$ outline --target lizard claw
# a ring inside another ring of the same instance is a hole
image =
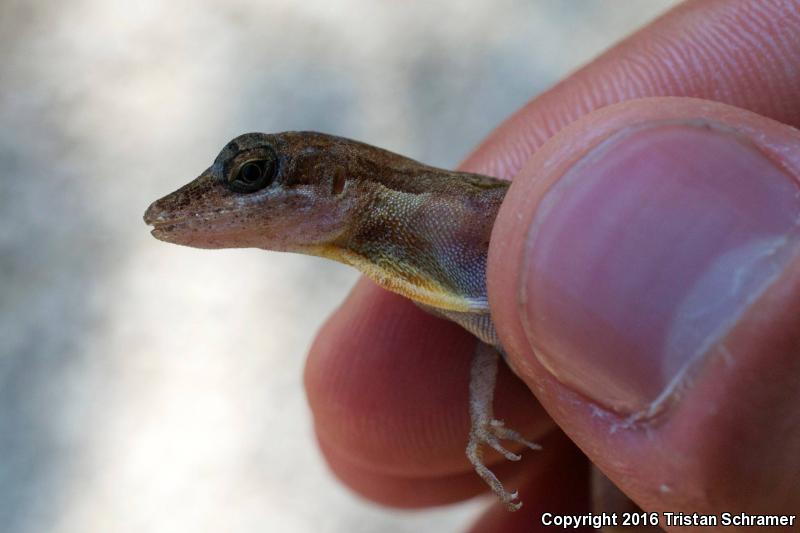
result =
[[[483,463],[483,446],[487,445],[498,452],[508,460],[517,461],[522,457],[508,450],[499,442],[500,438],[523,443],[537,450],[539,446],[521,438],[513,438],[517,433],[502,426],[502,421],[492,420],[487,424],[473,425],[466,454],[478,474],[489,486],[509,511],[516,511],[523,505],[518,500],[518,491],[506,491],[502,484],[492,471]],[[509,439],[509,433],[513,435]]]

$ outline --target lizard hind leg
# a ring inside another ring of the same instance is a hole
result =
[[[508,450],[500,443],[500,439],[508,440],[522,444],[532,449],[541,449],[539,446],[525,439],[517,432],[503,426],[503,422],[493,418],[493,399],[498,370],[499,354],[495,348],[481,341],[478,345],[472,361],[470,380],[470,407],[471,429],[466,454],[478,474],[489,486],[511,512],[520,508],[522,503],[517,501],[518,495],[516,491],[512,492],[507,491],[499,480],[483,462],[484,445],[488,445],[509,460],[518,461],[522,457]]]

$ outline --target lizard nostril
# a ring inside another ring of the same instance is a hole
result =
[[[145,213],[143,218],[145,223],[148,225],[152,225],[156,223],[165,221],[166,219],[163,209],[158,205],[160,201],[154,201],[148,208]]]

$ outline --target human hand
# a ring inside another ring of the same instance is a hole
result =
[[[488,280],[492,316],[520,382],[505,368],[497,381],[496,415],[545,449],[526,455],[522,462],[491,466],[509,488],[518,488],[525,505],[518,514],[492,508],[475,529],[508,530],[536,526],[542,512],[584,512],[590,509],[587,457],[645,510],[709,513],[796,513],[800,505],[800,179],[800,133],[788,126],[800,126],[800,2],[697,1],[682,5],[531,102],[502,125],[465,162],[462,169],[515,179],[492,234]],[[467,384],[474,339],[454,325],[428,316],[407,301],[362,281],[321,331],[307,364],[306,383],[320,445],[334,472],[356,491],[385,504],[413,507],[456,501],[486,490],[462,454],[468,429]]]

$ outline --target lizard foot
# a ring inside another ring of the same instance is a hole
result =
[[[503,439],[522,444],[532,449],[541,449],[541,447],[527,440],[517,432],[505,427],[503,421],[494,419],[492,405],[498,362],[498,352],[490,346],[482,343],[478,347],[472,363],[470,385],[470,413],[472,425],[466,455],[478,474],[489,486],[508,510],[515,511],[521,507],[523,503],[516,501],[519,493],[507,491],[495,475],[483,462],[484,445],[488,445],[509,460],[516,461],[520,460],[521,456],[508,450],[499,442]]]

